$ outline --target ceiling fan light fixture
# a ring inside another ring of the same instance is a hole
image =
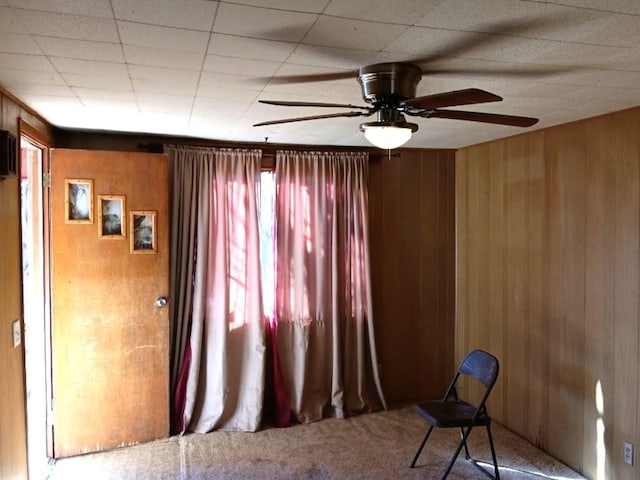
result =
[[[406,122],[388,122],[378,121],[360,124],[360,129],[364,134],[366,139],[372,144],[378,148],[391,150],[400,147],[410,140],[412,134],[418,130],[418,125]]]

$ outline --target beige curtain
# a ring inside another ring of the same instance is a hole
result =
[[[241,150],[167,146],[174,177],[173,192],[171,266],[173,337],[172,363],[173,409],[172,430],[206,432],[218,428],[248,431],[256,431],[260,424],[263,403],[265,342],[260,281],[259,235],[256,199],[256,190],[259,185],[261,152],[257,150]]]
[[[367,194],[368,156],[362,153],[330,153],[279,151],[276,157],[276,253],[276,335],[283,377],[293,414],[300,422],[310,422],[329,415],[340,418],[353,413],[371,411],[386,406],[379,381],[374,336],[369,268]]]

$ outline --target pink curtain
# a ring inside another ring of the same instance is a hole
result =
[[[283,378],[293,415],[299,422],[311,422],[328,415],[341,418],[352,413],[370,411],[386,406],[379,381],[373,327],[367,225],[367,191],[368,157],[362,153],[333,153],[280,151],[276,157],[276,253],[276,336]]]
[[[256,150],[209,149],[194,147],[167,147],[176,177],[182,186],[174,184],[174,203],[187,202],[191,208],[173,206],[172,231],[176,237],[172,255],[172,306],[174,329],[173,369],[174,403],[174,429],[204,432],[219,428],[247,431],[257,431],[261,421],[265,378],[265,329],[263,321],[260,274],[259,235],[256,195],[260,177],[261,152]]]

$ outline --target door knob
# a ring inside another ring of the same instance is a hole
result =
[[[163,296],[159,296],[155,302],[156,307],[160,308],[164,307],[167,303],[167,298]]]

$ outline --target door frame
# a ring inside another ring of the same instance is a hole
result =
[[[22,140],[26,141],[41,151],[40,162],[38,172],[30,178],[35,188],[41,192],[40,205],[41,220],[36,225],[43,228],[37,238],[43,242],[31,246],[39,249],[40,265],[37,265],[38,273],[42,280],[42,291],[38,298],[43,316],[42,321],[30,317],[30,329],[38,328],[36,335],[30,335],[27,331],[27,307],[24,296],[24,284],[22,284],[22,318],[25,325],[24,346],[23,350],[25,375],[24,379],[27,447],[27,464],[29,475],[34,476],[39,471],[45,470],[52,453],[52,425],[51,364],[50,267],[49,215],[50,209],[49,188],[44,179],[48,178],[50,163],[49,151],[52,145],[52,139],[20,118],[19,120],[18,136],[20,143],[19,151],[22,155]],[[34,400],[30,401],[26,391],[29,386],[45,389]],[[20,222],[20,235],[23,240],[25,233]],[[21,215],[25,208],[20,198]],[[44,363],[44,369],[34,366],[39,363]],[[21,257],[25,254],[21,249]]]

